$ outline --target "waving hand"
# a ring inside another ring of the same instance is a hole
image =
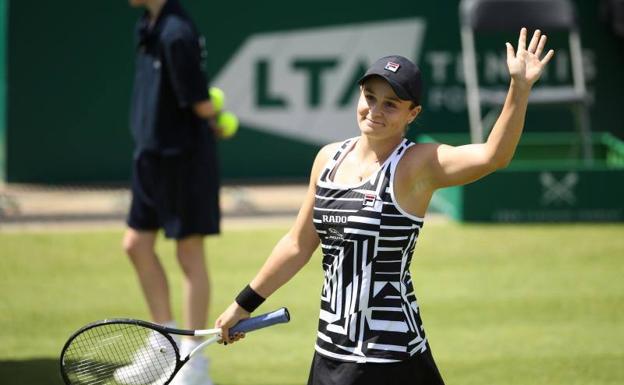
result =
[[[511,77],[517,84],[531,87],[540,77],[544,68],[553,56],[554,52],[551,48],[541,60],[540,57],[543,52],[547,39],[546,35],[542,35],[540,30],[535,31],[527,49],[526,47],[527,33],[527,28],[522,28],[520,34],[516,53],[513,47],[510,43],[506,43],[507,51],[507,64]]]

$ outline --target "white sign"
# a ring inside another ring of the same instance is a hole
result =
[[[213,83],[224,90],[227,96],[227,109],[237,114],[242,124],[247,127],[318,144],[341,140],[359,134],[356,119],[356,105],[358,96],[357,79],[379,57],[396,54],[404,56],[418,63],[422,51],[426,22],[421,18],[408,18],[300,30],[252,35],[216,76]]]

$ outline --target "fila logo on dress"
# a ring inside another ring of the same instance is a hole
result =
[[[368,193],[364,195],[363,202],[363,206],[370,207],[374,207],[375,203],[376,199],[377,201],[377,195]]]

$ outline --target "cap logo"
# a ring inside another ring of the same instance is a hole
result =
[[[387,63],[384,68],[385,69],[391,71],[395,73],[397,72],[400,66],[400,64],[392,62],[387,62]]]

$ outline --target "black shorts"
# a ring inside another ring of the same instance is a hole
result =
[[[315,352],[309,375],[308,385],[445,385],[433,359],[430,348],[423,353],[418,353],[407,360],[395,363],[357,363],[334,360]]]
[[[153,231],[163,228],[167,238],[181,239],[191,235],[204,235],[220,233],[219,189],[218,168],[215,154],[204,154],[198,151],[188,151],[173,155],[162,155],[150,152],[142,152],[136,155],[133,162],[132,189],[132,200],[127,220],[128,226],[136,230]]]

